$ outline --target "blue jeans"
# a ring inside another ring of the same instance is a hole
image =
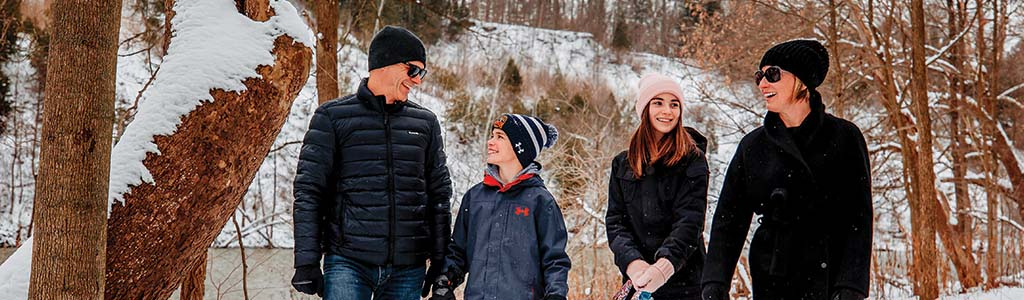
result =
[[[420,294],[425,275],[425,264],[414,266],[373,265],[362,263],[339,255],[326,255],[324,261],[324,299],[331,300],[370,300],[372,295],[373,300],[420,300]]]

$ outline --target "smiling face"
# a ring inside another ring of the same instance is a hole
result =
[[[373,91],[378,95],[384,95],[389,103],[396,101],[404,101],[408,99],[408,95],[412,88],[422,83],[422,77],[412,77],[408,76],[409,66],[404,63],[398,63],[377,69],[372,70],[370,76],[375,79],[379,79],[381,91]],[[408,62],[421,68],[425,67],[424,63],[419,61]]]
[[[673,95],[668,93],[662,93],[652,98],[648,105],[648,120],[657,133],[659,137],[670,132],[679,126],[681,114],[681,101]]]
[[[514,163],[519,164],[511,143],[504,131],[501,129],[493,129],[490,137],[487,142],[487,157],[486,162],[489,164],[502,165],[514,162]]]
[[[780,113],[789,109],[793,106],[797,104],[798,100],[796,98],[795,91],[797,79],[792,73],[783,70],[780,75],[780,80],[774,83],[769,82],[767,78],[762,78],[758,83],[758,87],[762,94],[766,102],[767,109],[772,112]],[[760,70],[764,73],[770,66],[765,66]]]

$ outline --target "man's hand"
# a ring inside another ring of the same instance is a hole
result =
[[[443,271],[444,262],[440,262],[436,263],[432,260],[428,269],[425,276],[423,284],[421,293],[421,297],[426,297],[430,294],[432,283],[433,285]]]
[[[296,268],[296,269],[291,282],[292,286],[297,290],[302,293],[310,295],[317,295],[322,297],[323,293],[323,277],[321,269],[317,266],[304,266]]]

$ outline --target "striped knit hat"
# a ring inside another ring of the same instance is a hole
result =
[[[504,114],[492,124],[492,129],[502,129],[508,137],[511,143],[518,160],[524,168],[528,166],[534,161],[541,150],[552,147],[555,143],[558,137],[558,132],[554,126],[544,123],[538,118],[526,115],[514,114]]]

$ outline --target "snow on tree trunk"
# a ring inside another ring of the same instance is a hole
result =
[[[292,6],[284,1],[246,1],[246,15],[262,22],[256,22],[239,14],[231,1],[221,0],[188,1],[176,0],[171,28],[174,32],[165,61],[136,117],[115,149],[111,169],[119,175],[111,180],[111,200],[123,199],[124,205],[113,205],[108,225],[107,299],[167,299],[188,275],[190,267],[199,262],[240,201],[285,120],[292,102],[306,81],[311,61],[311,40]],[[166,120],[166,114],[179,111],[181,119]],[[166,122],[181,122],[169,129]],[[142,153],[143,161],[133,161]],[[132,186],[129,194],[120,194]]]
[[[28,295],[30,299],[101,299],[104,293],[104,272],[106,229],[106,204],[113,123],[118,36],[121,0],[84,0],[80,1],[55,1],[52,6],[52,35],[48,62],[40,153],[40,171],[37,181],[34,216],[35,233]]]

